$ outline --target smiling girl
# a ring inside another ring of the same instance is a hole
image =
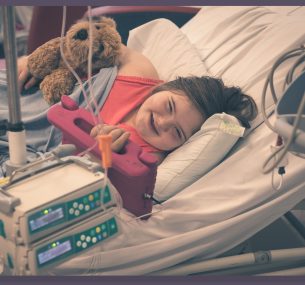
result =
[[[100,112],[103,123],[95,126],[91,131],[91,136],[95,137],[101,134],[110,134],[112,138],[112,150],[116,152],[121,151],[128,139],[138,144],[145,151],[155,154],[161,162],[169,152],[179,147],[198,131],[205,120],[215,113],[225,112],[236,117],[245,126],[249,126],[248,122],[257,116],[257,108],[253,98],[243,93],[239,87],[226,87],[220,79],[209,77],[179,77],[173,81],[165,82],[161,81],[155,68],[149,60],[143,55],[122,45],[121,49],[117,76],[105,103]],[[27,57],[23,57],[18,64],[20,86],[27,89],[37,83],[30,75],[27,68]]]

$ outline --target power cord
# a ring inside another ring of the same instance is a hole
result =
[[[269,129],[276,133],[275,128],[271,124],[266,113],[266,95],[268,87],[269,86],[274,103],[276,104],[278,100],[275,89],[274,84],[274,77],[276,69],[287,60],[294,57],[297,57],[297,59],[289,70],[285,78],[283,89],[285,89],[288,85],[292,83],[296,69],[305,61],[305,46],[303,45],[298,48],[289,51],[285,53],[277,59],[272,68],[267,78],[263,89],[261,107],[263,117],[265,123]],[[287,158],[287,153],[290,146],[293,142],[296,136],[298,135],[297,132],[300,122],[301,117],[305,106],[305,94],[304,94],[297,111],[294,122],[293,127],[292,133],[289,139],[284,144],[282,138],[278,136],[276,146],[272,148],[272,153],[263,164],[263,173],[266,174],[272,171],[278,167],[278,174],[282,176],[286,173],[285,167],[288,163]],[[269,166],[271,159],[273,159],[273,163]]]

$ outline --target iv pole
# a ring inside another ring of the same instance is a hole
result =
[[[9,147],[9,155],[10,159],[6,162],[7,175],[10,175],[15,169],[25,165],[27,161],[26,156],[27,155],[26,151],[25,132],[23,123],[21,120],[21,115],[20,102],[17,77],[17,54],[16,50],[15,27],[15,15],[13,6],[2,6],[3,12],[4,47],[6,63],[7,77],[8,97],[9,117],[7,128]]]

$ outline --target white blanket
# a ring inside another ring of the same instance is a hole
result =
[[[179,263],[199,255],[207,259],[218,256],[242,242],[275,220],[290,209],[305,197],[305,192],[299,185],[304,182],[303,175],[305,171],[305,160],[291,155],[286,169],[287,173],[284,178],[284,184],[280,193],[271,188],[271,175],[265,175],[261,174],[262,161],[270,154],[270,146],[274,141],[275,137],[263,124],[238,145],[238,149],[230,157],[211,172],[189,187],[164,203],[162,211],[154,215],[147,221],[138,221],[128,222],[132,219],[129,214],[122,209],[119,216],[126,221],[121,223],[122,234],[97,248],[60,266],[52,274],[73,274],[138,275],[150,273]],[[160,210],[160,206],[155,206],[154,211]],[[255,207],[258,203],[262,206]]]

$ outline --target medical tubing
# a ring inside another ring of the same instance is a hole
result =
[[[92,58],[93,42],[93,38],[92,19],[92,15],[91,6],[88,6],[89,29],[89,43],[88,62],[88,69],[87,73],[88,77],[89,97],[87,104],[91,104],[91,102],[93,102],[95,109],[97,113],[97,121],[98,123],[102,123],[102,121],[98,107],[97,102],[96,102],[93,90],[92,81]]]
[[[277,99],[275,90],[273,82],[273,79],[275,71],[278,67],[280,65],[285,61],[290,58],[301,55],[304,51],[304,46],[301,46],[301,47],[291,50],[285,53],[279,58],[277,59],[268,75],[264,85],[262,93],[261,110],[264,121],[268,128],[274,132],[276,132],[275,128],[273,127],[269,121],[268,117],[266,113],[266,101],[267,91],[268,85],[270,85],[270,89],[273,100],[275,104],[277,103]]]
[[[92,55],[93,41],[92,18],[92,13],[91,8],[92,7],[88,6],[89,29],[89,47],[88,56],[87,75],[88,79],[87,79],[89,90],[89,95],[90,101],[87,96],[87,95],[83,90],[87,105],[94,119],[95,124],[100,123],[102,123],[99,110],[98,111],[98,106],[94,96],[93,88],[92,83]],[[108,167],[104,166],[104,179],[103,186],[101,192],[101,201],[104,201],[104,197],[107,185],[108,185]],[[121,197],[118,197],[118,193],[116,190],[116,196],[117,206],[118,212],[120,212],[122,205],[122,201]],[[85,150],[78,155],[83,155],[87,153],[91,150],[96,146],[98,142],[96,141],[93,146],[90,147]],[[91,102],[93,102],[95,108],[97,113],[97,121],[94,112],[91,106]],[[102,207],[105,212],[105,207],[104,203],[102,203]],[[81,80],[79,80],[80,85],[83,87]],[[79,78],[78,75],[77,78]]]
[[[104,177],[103,186],[101,190],[101,194],[102,208],[104,212],[106,210],[103,200],[104,202],[104,196],[105,192],[108,182],[108,169],[104,169]]]
[[[92,19],[91,6],[88,6],[89,24],[89,42],[88,63],[88,68],[87,72],[88,76],[88,81],[87,79],[89,90],[89,98],[91,98],[91,100],[89,100],[86,96],[86,100],[87,106],[91,109],[89,109],[94,119],[95,124],[98,123],[102,123],[96,100],[95,99],[92,84],[92,48],[93,44],[92,23]],[[89,147],[80,153],[79,152],[78,156],[82,156],[86,154],[96,147],[97,143],[97,141],[90,147]],[[94,112],[89,106],[91,106],[91,105],[92,100],[97,112],[97,120],[96,120]],[[85,95],[84,93],[85,97],[87,94]]]
[[[274,73],[277,67],[286,60],[292,57],[302,55],[304,51],[304,47],[302,45],[301,47],[290,51],[281,56],[276,62],[273,66],[271,71],[264,86],[262,100],[262,112],[266,125],[274,132],[276,132],[275,128],[271,125],[269,121],[265,112],[265,107],[266,91],[269,83],[270,85],[270,89],[275,103],[277,102],[277,100],[273,83],[273,79]],[[292,134],[286,145],[286,146],[281,147],[270,156],[265,162],[263,166],[263,172],[264,174],[268,173],[276,167],[282,160],[288,151],[288,149],[292,142],[294,138],[301,116],[303,108],[300,104],[298,111],[297,119],[294,123],[294,126]],[[304,61],[304,56],[301,56],[294,64],[290,70],[292,75],[297,66]],[[271,159],[276,157],[279,152],[282,152],[278,159],[270,167],[266,169],[267,164],[269,163]],[[292,77],[286,75],[286,81],[292,80]]]
[[[90,97],[92,98],[93,94],[92,85],[92,51],[93,43],[92,24],[92,20],[91,7],[89,6],[86,8],[88,9],[89,27],[89,46],[88,57],[87,68],[88,84]],[[97,108],[96,110],[98,111]]]
[[[270,89],[273,100],[275,104],[277,103],[277,99],[276,94],[273,83],[273,78],[275,70],[278,66],[286,60],[292,57],[297,56],[295,55],[291,55],[292,51],[291,51],[290,50],[289,54],[285,54],[279,58],[273,66],[267,78],[263,88],[261,106],[261,110],[263,117],[264,121],[268,128],[272,130],[274,132],[276,132],[275,128],[273,127],[269,121],[268,117],[266,113],[266,98],[268,85],[270,85]],[[294,53],[296,51],[294,50],[293,50]]]
[[[161,208],[160,210],[156,210],[149,213],[145,214],[135,217],[132,218],[128,220],[124,220],[119,217],[119,219],[123,221],[123,222],[128,224],[144,218],[149,217],[150,217],[159,213],[162,213],[163,211],[163,206],[162,204],[158,204],[162,207]]]
[[[277,60],[273,66],[269,75],[270,84],[270,88],[274,103],[277,103],[277,98],[275,90],[273,81],[275,70],[288,59],[297,56],[298,56],[303,53],[301,51],[300,53],[300,48],[293,50],[288,52],[283,55]],[[297,54],[294,54],[295,53]]]
[[[293,127],[291,135],[285,145],[281,147],[270,156],[268,157],[263,166],[263,173],[266,174],[270,172],[273,169],[278,166],[278,165],[284,157],[288,151],[289,148],[294,139],[300,122],[305,105],[305,93],[304,91],[303,97],[297,111],[297,114],[293,124]],[[271,159],[277,155],[281,150],[282,152],[276,162],[268,168],[266,168],[267,165]]]
[[[88,153],[96,147],[98,143],[99,142],[95,141],[94,144],[83,151],[77,154],[77,156],[83,156]]]
[[[272,172],[271,181],[272,187],[275,191],[279,191],[281,189],[283,182],[283,175],[280,175],[280,181],[278,186],[275,186],[274,175],[275,177],[275,169],[273,169]]]
[[[92,87],[91,64],[89,68],[89,62],[93,61],[92,60],[92,56],[90,57],[90,49],[91,51],[91,55],[92,55],[92,35],[90,40],[89,43],[88,68],[88,80],[89,90],[91,97],[92,101],[90,101],[81,79],[75,71],[68,62],[63,52],[63,41],[66,23],[66,6],[63,6],[63,18],[61,34],[60,45],[60,50],[62,58],[65,63],[72,74],[74,75],[78,82],[82,92],[85,98],[87,107],[89,110],[92,116],[93,120],[95,124],[100,123],[102,123],[97,104],[93,94]],[[96,141],[93,146],[89,147],[85,150],[78,154],[78,156],[82,156],[86,154],[91,150],[96,147],[97,143]],[[91,36],[92,34],[92,27],[90,21],[92,21],[92,17],[90,12],[91,10],[89,12],[89,38],[91,33]],[[95,107],[97,111],[97,117],[96,117],[92,108],[91,103],[93,101]]]
[[[287,87],[290,83],[289,79],[290,77],[290,71],[286,74],[285,79],[283,83],[282,90],[282,94],[286,89]]]
[[[87,94],[83,85],[82,81],[78,75],[68,62],[64,54],[63,49],[63,43],[65,30],[66,22],[66,10],[67,6],[63,6],[63,18],[61,34],[60,43],[60,50],[61,56],[64,62],[70,71],[74,76],[78,82],[85,98],[87,106],[88,107],[91,114],[92,114],[93,120],[95,123],[96,125],[97,121],[97,120],[95,116],[94,117],[94,112],[91,105],[89,103]]]
[[[89,93],[92,100],[89,100],[81,80],[77,74],[68,62],[64,55],[63,50],[63,41],[65,28],[66,18],[66,6],[63,6],[63,19],[61,35],[60,44],[60,49],[61,55],[64,61],[68,68],[76,78],[85,97],[87,106],[93,117],[95,125],[102,122],[98,109],[97,103],[94,97],[92,85],[92,48],[93,44],[92,23],[92,18],[91,7],[88,5],[89,24],[89,42],[88,65],[88,81]],[[107,166],[104,170],[104,179],[103,188],[101,192],[102,197],[101,199],[103,202],[104,192],[108,183],[108,170]],[[122,205],[122,200],[120,195],[116,191],[117,195],[117,200],[119,201],[118,205],[121,207],[118,207],[119,212]],[[97,142],[95,144],[79,154],[78,155],[80,156],[85,154],[96,146]],[[92,101],[97,111],[98,117],[98,121],[96,118],[93,110],[91,106]],[[140,216],[132,220],[136,220],[148,216],[150,216],[154,213],[151,213]],[[156,212],[163,211],[161,210]]]
[[[119,215],[116,217],[123,222],[128,224],[139,220],[148,217],[150,217],[159,213],[162,213],[163,211],[163,205],[162,203],[158,201],[158,203],[160,206],[160,210],[156,210],[151,212],[151,213],[144,214],[136,217],[134,217],[128,220],[126,220],[122,219]],[[118,204],[121,207],[119,208],[118,209],[118,215],[119,214],[123,206],[123,202],[121,196],[117,190],[116,191],[115,193],[117,194],[116,200],[119,201]]]
[[[290,84],[292,80],[293,76],[293,74],[295,70],[298,66],[303,61],[304,61],[304,57],[302,61],[299,62],[298,62],[299,60],[295,63],[287,73],[285,79],[283,83],[282,91],[285,91],[286,86]],[[298,55],[298,56],[303,54],[305,50],[304,47],[305,46],[301,46],[301,50]]]
[[[296,156],[301,157],[299,158],[305,159],[305,154],[297,153],[292,151],[291,153],[292,153]]]
[[[266,104],[265,106],[266,100],[266,95],[268,86],[270,82],[269,77],[270,76],[268,76],[264,86],[263,89],[261,105],[261,110],[264,121],[268,128],[272,130],[274,132],[276,132],[275,128],[273,127],[269,121],[268,117],[266,113]]]
[[[275,128],[273,127],[269,121],[268,117],[266,113],[266,107],[265,103],[266,97],[266,93],[268,86],[269,82],[269,78],[268,77],[263,88],[263,91],[261,105],[261,110],[264,121],[268,128],[275,132]]]
[[[305,59],[305,55],[302,55],[302,57],[301,55],[293,65],[288,73],[288,83],[289,85],[292,81],[293,77],[293,75],[296,69]]]

